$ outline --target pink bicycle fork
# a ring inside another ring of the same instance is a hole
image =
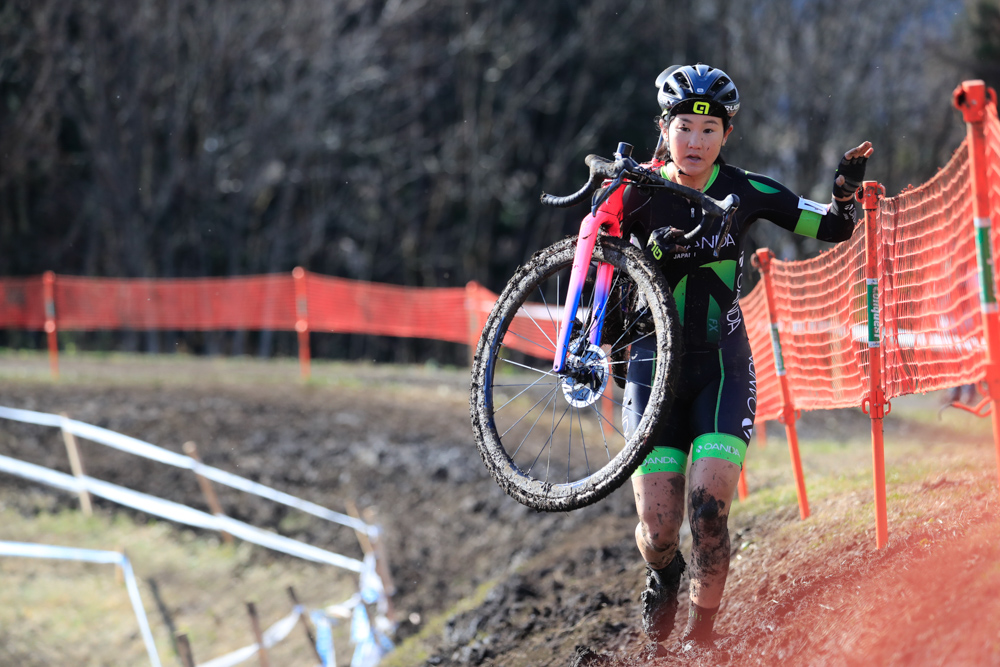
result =
[[[588,214],[581,225],[564,308],[556,343],[553,371],[558,373],[564,370],[569,345],[583,287],[601,227],[610,227],[609,233],[620,233],[618,216],[604,209],[608,206],[621,210],[621,191],[615,193],[596,215]],[[592,323],[588,336],[590,344],[599,345],[614,269],[612,265],[602,262],[598,266],[595,285]]]

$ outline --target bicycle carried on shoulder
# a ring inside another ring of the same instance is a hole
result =
[[[523,504],[542,511],[570,511],[599,501],[620,486],[652,449],[659,416],[669,410],[672,400],[671,386],[681,346],[681,330],[671,292],[652,252],[622,238],[622,197],[626,186],[666,189],[702,208],[701,224],[672,240],[675,244],[688,247],[704,235],[714,242],[716,254],[729,229],[739,199],[733,195],[722,201],[668,180],[631,159],[632,146],[620,142],[613,161],[591,154],[585,160],[591,174],[583,188],[566,198],[542,194],[542,204],[569,208],[593,195],[591,212],[582,220],[579,233],[539,251],[513,275],[495,303],[480,338],[473,365],[470,404],[472,423],[478,449],[489,471],[504,491]],[[623,394],[631,344],[649,338],[656,355],[650,396],[634,429],[622,428]]]

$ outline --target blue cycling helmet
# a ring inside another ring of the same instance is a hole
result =
[[[740,100],[738,90],[728,75],[724,71],[699,63],[692,66],[673,66],[663,71],[656,79],[656,85],[658,89],[657,100],[662,110],[662,118],[667,121],[675,115],[682,113],[692,113],[715,116],[721,118],[725,127],[740,108]]]

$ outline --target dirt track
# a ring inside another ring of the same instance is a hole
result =
[[[631,536],[635,511],[627,488],[592,508],[562,515],[537,514],[507,499],[488,478],[470,440],[464,372],[376,380],[307,387],[289,383],[217,384],[195,389],[185,385],[107,382],[57,385],[5,381],[0,387],[0,405],[59,412],[180,451],[181,443],[194,439],[205,461],[337,509],[348,499],[376,510],[391,548],[401,640],[422,629],[405,620],[417,612],[425,622],[479,591],[488,591],[472,609],[449,617],[442,632],[424,632],[395,656],[396,664],[490,665],[573,665],[578,647],[586,647],[612,664],[647,664],[637,615],[642,569]],[[888,549],[875,553],[864,496],[832,496],[814,506],[814,518],[800,523],[794,504],[760,514],[736,513],[732,522],[733,565],[718,629],[727,635],[713,651],[686,650],[674,643],[662,664],[1000,664],[1000,523],[994,517],[998,499],[991,451],[979,447],[971,463],[945,474],[932,468],[924,480],[893,488],[905,500],[891,505],[892,538]],[[200,507],[201,495],[191,476],[90,444],[83,445],[89,475]],[[233,515],[351,555],[359,554],[356,539],[346,531],[313,525],[290,532],[282,511],[220,490],[222,502]],[[69,471],[57,433],[41,428],[0,423],[0,448],[5,454]],[[4,501],[17,504],[20,490],[32,490],[28,508],[72,506],[74,498],[8,478],[3,480]],[[865,422],[840,426],[865,430]]]

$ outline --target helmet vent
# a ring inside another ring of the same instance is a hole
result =
[[[710,94],[714,94],[722,91],[725,87],[731,83],[729,79],[725,77],[720,77],[712,85],[710,90]]]

